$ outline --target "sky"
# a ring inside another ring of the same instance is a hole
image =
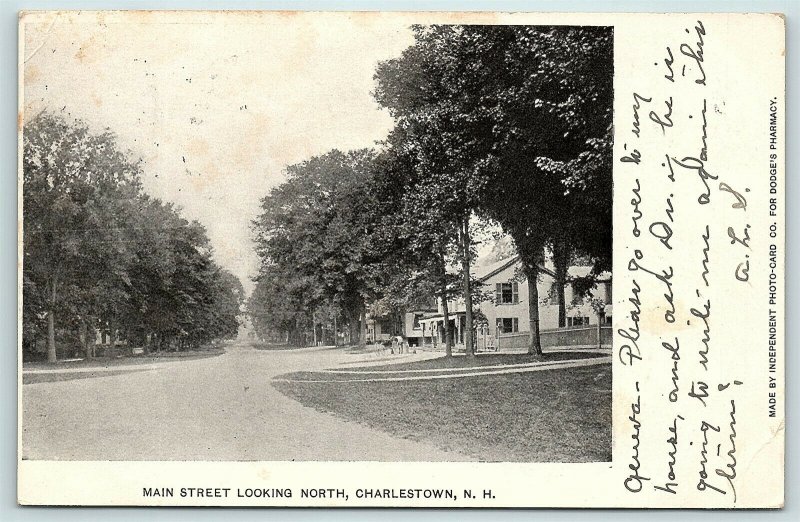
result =
[[[83,120],[92,130],[112,129],[121,147],[144,161],[143,185],[146,193],[181,206],[184,217],[200,221],[207,229],[217,262],[238,276],[249,293],[258,265],[249,225],[259,212],[259,200],[283,180],[284,167],[335,148],[342,150],[369,147],[386,137],[393,120],[372,99],[374,69],[377,63],[397,56],[414,41],[408,24],[395,17],[360,18],[356,15],[307,16],[289,13],[237,14],[214,18],[143,12],[135,17],[69,13],[30,16],[24,20],[21,53],[24,62],[23,119],[29,119],[45,109]]]

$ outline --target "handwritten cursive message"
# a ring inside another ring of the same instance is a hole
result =
[[[752,266],[766,254],[754,252],[754,243],[766,240],[769,230],[760,228],[763,220],[754,216],[754,205],[762,207],[763,179],[732,173],[728,167],[729,139],[732,130],[727,128],[735,105],[725,97],[724,78],[715,76],[718,45],[714,45],[715,32],[701,19],[687,19],[651,60],[640,89],[620,92],[624,114],[620,114],[616,166],[625,196],[616,226],[622,226],[627,248],[616,270],[622,269],[622,283],[615,300],[621,308],[615,323],[616,372],[622,373],[625,417],[619,430],[620,486],[631,495],[670,496],[704,500],[715,496],[714,505],[736,506],[740,484],[740,436],[743,424],[758,422],[758,418],[742,418],[740,404],[748,400],[759,381],[748,382],[748,366],[740,364],[748,347],[730,343],[739,328],[747,328],[746,304],[757,299]]]

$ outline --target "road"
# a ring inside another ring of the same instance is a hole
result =
[[[425,444],[400,438],[305,407],[274,389],[269,382],[273,376],[293,371],[328,368],[366,358],[362,355],[345,354],[342,349],[316,349],[273,351],[257,350],[246,344],[227,346],[227,352],[221,356],[128,368],[136,371],[99,377],[23,385],[23,411],[22,456],[28,459],[65,460],[151,460],[306,461],[330,460],[415,461],[462,461],[470,459]]]

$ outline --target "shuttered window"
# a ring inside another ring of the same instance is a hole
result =
[[[497,331],[500,333],[515,333],[519,332],[519,319],[515,317],[513,318],[497,318]]]
[[[496,283],[495,292],[495,304],[515,304],[519,302],[519,294],[518,283],[514,282],[509,282],[505,283]]]

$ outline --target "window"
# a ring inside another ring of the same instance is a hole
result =
[[[518,318],[497,318],[497,329],[498,333],[517,333],[519,330],[519,322]]]
[[[519,302],[518,283],[516,282],[506,282],[504,283],[496,283],[495,296],[495,304],[515,304]]]
[[[574,281],[573,283],[568,283],[567,288],[569,288],[571,295],[571,299],[570,301],[572,305],[579,305],[583,299],[584,295],[581,295],[576,289]],[[586,295],[590,298],[591,293]]]
[[[412,327],[413,330],[420,330],[421,328],[420,321],[422,317],[422,314],[414,314],[413,318]]]
[[[580,326],[585,326],[589,325],[589,317],[583,316],[585,317],[567,317],[567,327]]]
[[[604,316],[604,321],[606,325],[612,325],[612,315],[608,315]]]
[[[611,304],[612,302],[612,283],[611,281],[607,281],[606,283],[605,281],[605,303],[607,304]]]
[[[558,282],[553,282],[550,287],[548,295],[548,299],[551,305],[558,305],[559,303]]]

